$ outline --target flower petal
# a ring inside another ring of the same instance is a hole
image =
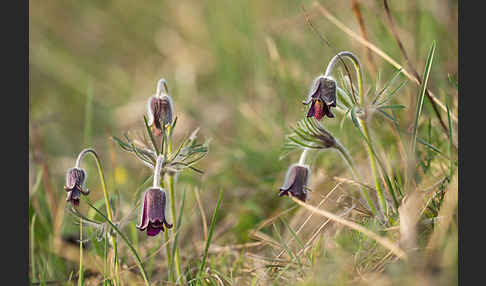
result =
[[[141,217],[140,224],[135,227],[139,228],[140,230],[144,230],[146,229],[148,225],[147,210],[147,202],[146,193],[144,196],[144,200],[141,213]]]
[[[307,117],[313,117],[315,113],[315,101],[313,100],[310,108],[307,114]]]
[[[150,223],[147,229],[147,235],[150,236],[156,236],[162,229],[163,231],[163,227],[161,228],[153,228],[151,224]]]

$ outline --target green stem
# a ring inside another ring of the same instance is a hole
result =
[[[106,185],[104,174],[102,169],[100,160],[95,150],[91,148],[88,148],[81,151],[76,161],[76,168],[79,168],[81,160],[85,154],[92,154],[96,162],[100,180],[102,185],[106,209],[108,219],[112,224],[113,220],[112,212],[110,204],[109,197]],[[112,243],[114,252],[114,258],[115,274],[117,285],[120,285],[119,268],[116,238],[110,235]]]
[[[174,176],[170,175],[168,177],[168,185],[170,201],[171,209],[171,213],[173,222],[173,225],[177,225],[176,218],[175,190],[174,185]],[[174,260],[178,279],[181,275],[181,269],[179,253],[178,247],[176,247],[174,255]],[[172,156],[172,138],[169,138],[167,146],[168,156]],[[170,130],[168,130],[169,132],[170,134]],[[167,128],[170,129],[170,127]]]
[[[350,169],[353,176],[357,181],[361,181],[356,170],[354,166],[354,163],[351,157],[345,148],[338,142],[337,141],[336,148],[341,156],[347,164]],[[367,189],[360,186],[358,186],[358,187],[363,195],[371,210],[374,215],[378,215],[375,205],[369,194]]]
[[[83,223],[82,218],[80,218],[80,250],[79,267],[78,286],[82,286],[83,284],[83,241],[82,233],[83,229],[82,227]]]
[[[387,211],[386,202],[383,193],[375,163],[375,156],[372,150],[372,142],[366,120],[359,118],[358,120],[366,140],[367,140],[367,150],[370,163],[371,167],[372,175],[374,179],[375,184],[380,207],[382,212]],[[348,57],[352,62],[357,74],[358,84],[359,90],[360,106],[362,110],[366,110],[366,105],[363,87],[363,76],[360,61],[355,55],[350,52],[341,52],[334,57],[330,62],[326,70],[326,76],[328,76],[332,70],[333,67],[337,61],[341,57]]]
[[[360,124],[362,128],[364,136],[365,136],[368,141],[367,148],[372,173],[376,187],[377,193],[378,198],[382,212],[387,212],[386,203],[383,193],[383,192],[378,175],[377,169],[376,167],[374,153],[371,148],[372,148],[371,137],[370,137],[367,125],[362,119],[359,119]]]

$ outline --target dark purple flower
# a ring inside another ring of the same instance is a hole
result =
[[[307,100],[302,103],[307,104],[311,103],[310,109],[307,114],[307,117],[314,117],[318,120],[322,119],[326,115],[330,118],[334,118],[334,114],[331,111],[331,107],[336,107],[336,84],[335,80],[329,77],[319,76],[313,83],[307,99]]]
[[[148,125],[152,127],[152,131],[156,136],[160,136],[162,133],[162,128],[167,125],[172,123],[174,110],[172,101],[169,95],[165,94],[161,96],[153,96],[149,98],[147,106],[148,116]]]
[[[85,182],[87,177],[86,173],[83,169],[79,168],[72,168],[67,171],[66,177],[66,184],[63,189],[67,192],[67,196],[66,201],[68,201],[75,206],[78,206],[81,194],[88,195],[90,190],[86,189],[84,190],[85,186]]]
[[[290,166],[287,172],[285,180],[283,185],[280,189],[279,197],[285,195],[289,196],[289,192],[293,196],[304,202],[307,200],[308,194],[307,186],[309,179],[309,167],[303,165],[295,164]]]
[[[164,231],[164,224],[167,229],[172,228],[172,224],[167,223],[165,216],[166,199],[166,195],[164,189],[154,187],[147,190],[144,195],[144,200],[142,208],[140,225],[136,226],[142,231],[147,230],[147,236],[153,236],[157,235],[160,231]]]

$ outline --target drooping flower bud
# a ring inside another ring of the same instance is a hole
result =
[[[307,99],[302,103],[307,104],[311,103],[310,109],[307,114],[307,117],[314,117],[318,120],[322,119],[326,115],[330,118],[334,118],[334,114],[331,111],[331,107],[336,107],[336,83],[334,79],[322,75],[315,79],[313,83]]]
[[[166,200],[166,195],[164,190],[156,187],[152,187],[145,192],[141,215],[141,219],[140,224],[136,226],[139,230],[143,231],[147,230],[147,236],[153,236],[157,235],[160,231],[164,231],[164,224],[167,229],[172,228],[172,224],[169,224],[166,220],[165,216]]]
[[[66,175],[66,184],[63,189],[67,192],[67,196],[66,201],[70,202],[73,206],[78,206],[81,194],[86,195],[90,194],[87,188],[85,190],[85,183],[87,175],[84,169],[74,167],[74,168],[69,169]]]
[[[309,167],[305,165],[294,164],[289,167],[286,175],[284,183],[280,189],[279,197],[285,195],[289,196],[289,192],[293,196],[304,202],[307,200],[308,194],[307,186],[309,181]]]
[[[156,95],[149,98],[147,106],[148,120],[148,125],[151,126],[153,132],[155,136],[160,136],[162,133],[162,128],[167,125],[171,124],[173,120],[174,107],[173,106],[172,100],[169,95],[165,94],[161,96]]]

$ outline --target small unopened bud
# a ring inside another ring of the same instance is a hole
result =
[[[330,118],[334,118],[334,114],[331,111],[331,107],[336,107],[336,81],[330,77],[327,77],[322,75],[315,79],[313,83],[307,99],[302,103],[307,104],[311,103],[310,109],[307,114],[307,117],[314,117],[318,120],[322,119],[326,115]]]
[[[87,177],[86,173],[83,169],[74,167],[68,170],[66,177],[66,184],[63,189],[68,193],[67,196],[66,201],[70,202],[73,206],[78,206],[81,194],[85,195],[89,195],[89,190],[85,188],[85,182]]]
[[[289,196],[289,192],[293,196],[304,202],[308,199],[308,191],[307,187],[309,180],[309,167],[305,165],[293,164],[289,168],[286,175],[284,183],[280,189],[279,197],[285,195]]]
[[[165,231],[164,226],[168,229],[172,228],[172,224],[169,224],[166,220],[165,216],[166,200],[166,194],[164,190],[156,187],[151,187],[145,192],[141,215],[141,219],[140,224],[136,226],[139,230],[143,231],[147,230],[147,236],[153,236],[157,235],[161,231]]]
[[[151,126],[153,134],[159,137],[162,133],[162,129],[166,126],[171,124],[173,120],[174,109],[171,97],[166,94],[160,96],[156,95],[149,98],[147,105],[148,119],[148,125]]]

